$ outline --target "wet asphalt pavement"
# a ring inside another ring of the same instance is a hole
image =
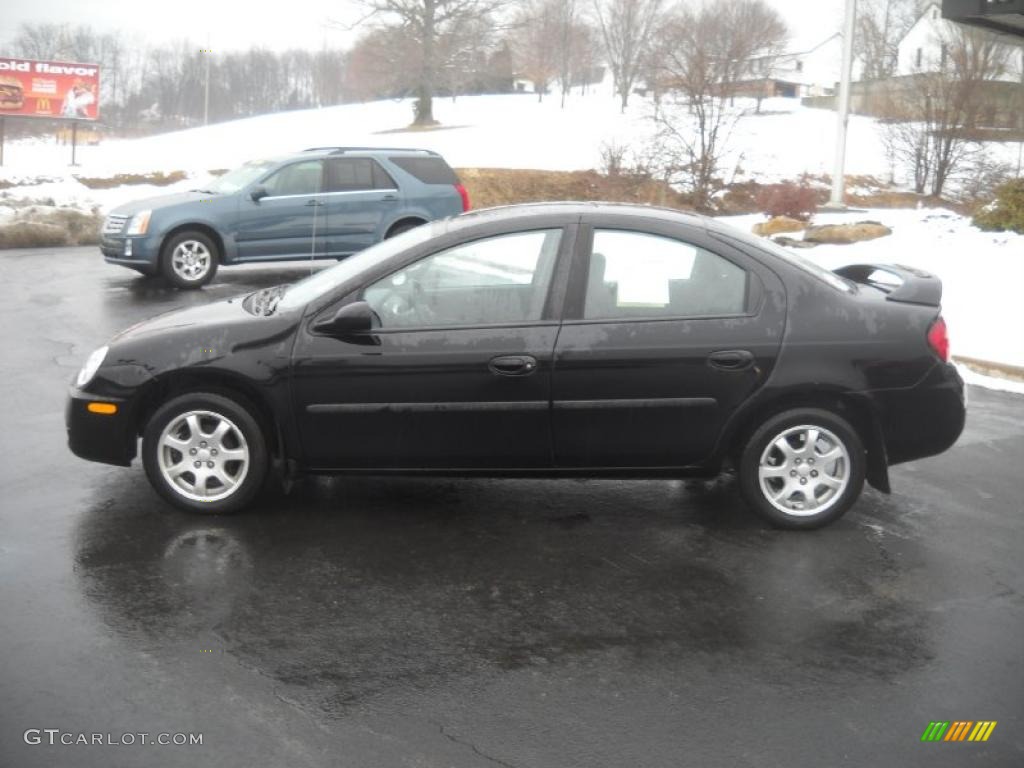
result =
[[[177,293],[103,262],[93,248],[1,252],[3,354],[0,519],[0,767],[45,766],[359,766],[597,768],[627,766],[1024,766],[1024,398],[972,389],[967,431],[946,455],[893,469],[892,497],[869,490],[842,522],[822,531],[800,534],[771,530],[743,509],[734,482],[546,481],[358,478],[309,480],[238,517],[204,518],[173,510],[150,490],[140,466],[125,469],[81,462],[66,449],[63,419],[65,387],[87,354],[116,331],[161,311],[295,279],[309,270],[289,267],[226,269],[205,292]],[[24,731],[47,728],[70,734],[203,733],[202,746],[48,746],[25,744]],[[930,720],[997,720],[988,743],[920,743]]]

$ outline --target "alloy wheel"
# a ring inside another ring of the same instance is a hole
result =
[[[161,432],[157,447],[157,460],[160,472],[167,484],[178,494],[188,499],[206,502],[217,501],[232,495],[244,481],[250,467],[250,452],[244,434],[231,420],[213,411],[191,410],[174,417]]]
[[[765,499],[775,508],[788,515],[803,517],[822,514],[838,502],[849,484],[851,469],[850,456],[844,443],[830,430],[815,425],[802,425],[785,429],[770,441],[761,456],[758,469],[758,481]]]

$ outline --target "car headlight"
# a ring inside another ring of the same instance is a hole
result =
[[[103,346],[92,352],[79,372],[76,379],[76,385],[81,388],[90,382],[103,362],[109,349],[109,346]]]
[[[146,210],[138,212],[134,215],[124,233],[128,235],[141,235],[146,234],[152,211],[150,210]]]

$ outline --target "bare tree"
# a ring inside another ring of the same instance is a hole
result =
[[[899,43],[916,22],[920,4],[914,0],[860,0],[858,7],[857,25],[854,39],[855,53],[863,64],[863,80],[883,80],[896,74]]]
[[[721,0],[698,7],[684,6],[677,9],[661,27],[656,52],[659,63],[658,81],[674,98],[673,109],[664,109],[655,117],[661,129],[658,136],[664,160],[660,165],[667,181],[682,180],[689,186],[695,208],[708,209],[715,180],[731,130],[743,112],[729,105],[738,84],[750,77],[754,61],[783,45],[788,32],[780,16],[762,0]]]
[[[417,98],[414,109],[414,124],[420,126],[437,124],[433,114],[433,98],[437,86],[438,70],[438,39],[453,27],[470,19],[485,18],[505,4],[505,0],[358,0],[368,10],[370,15],[394,20],[407,34],[418,54],[419,64],[416,88]]]
[[[559,27],[562,0],[533,0],[523,7],[517,18],[512,36],[512,44],[518,70],[533,82],[538,101],[542,100],[550,83],[558,73],[560,63],[558,50],[562,37],[562,31]]]
[[[595,13],[604,44],[605,53],[612,72],[616,90],[620,97],[621,111],[625,111],[633,87],[641,71],[645,53],[655,32],[662,11],[662,0],[594,0]]]
[[[970,162],[977,151],[975,131],[982,125],[986,101],[985,83],[999,78],[1007,72],[1011,50],[990,32],[951,26],[941,37],[940,43],[945,53],[936,71],[919,72],[908,79],[909,87],[893,92],[888,113],[893,123],[888,130],[887,140],[893,155],[908,168],[914,180],[915,189],[920,193],[927,191],[937,197],[942,195],[950,178]]]

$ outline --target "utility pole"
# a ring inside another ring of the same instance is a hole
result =
[[[211,53],[209,39],[208,35],[207,49],[205,51],[205,77],[204,100],[204,117],[203,124],[208,126],[209,104],[210,72],[210,59]]]
[[[831,198],[826,208],[844,209],[846,149],[850,107],[853,53],[856,12],[856,0],[845,0],[845,14],[843,32],[843,56],[839,100],[837,112],[837,141]]]

